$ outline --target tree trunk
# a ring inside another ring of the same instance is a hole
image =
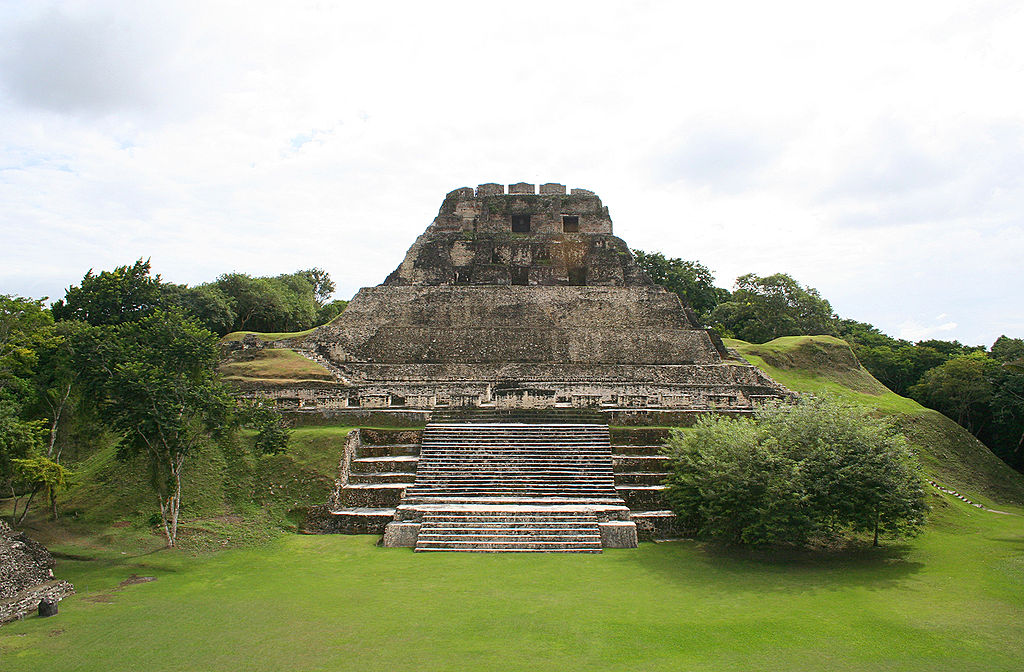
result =
[[[880,513],[879,506],[880,505],[876,504],[876,508],[874,524],[874,530],[873,547],[879,547],[879,525]]]
[[[56,458],[54,460],[54,451],[59,425],[60,418],[70,395],[71,385],[69,382],[58,402],[50,404],[53,415],[51,426],[47,457],[48,457],[59,463],[59,451]]]
[[[172,491],[166,498],[160,497],[161,515],[168,547],[175,547],[181,498],[181,473],[184,461],[184,455],[179,455],[168,460],[173,483]]]
[[[31,492],[20,517],[17,521],[17,526],[21,526],[25,519],[29,510],[30,505],[32,500],[39,489],[37,485]]]

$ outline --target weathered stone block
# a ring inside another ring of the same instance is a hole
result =
[[[637,527],[632,521],[610,521],[599,523],[602,547],[605,548],[636,548],[638,544]]]
[[[421,525],[419,522],[393,522],[387,525],[384,533],[383,546],[388,547],[415,547]]]

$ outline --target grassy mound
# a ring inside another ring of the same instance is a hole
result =
[[[293,429],[287,450],[277,455],[255,455],[249,448],[252,437],[244,434],[233,441],[205,445],[189,459],[184,470],[180,538],[181,548],[194,551],[250,544],[279,536],[282,531],[296,531],[309,506],[323,504],[337,475],[343,444],[351,427],[319,426]],[[117,543],[138,550],[151,550],[163,546],[163,538],[153,523],[158,510],[156,497],[150,485],[148,469],[143,460],[118,461],[113,445],[102,449],[77,466],[74,484],[61,500],[63,517],[58,526],[36,517],[33,534],[59,551],[65,542],[101,548]]]
[[[726,343],[777,381],[797,392],[830,393],[878,412],[895,416],[907,438],[914,444],[923,465],[933,478],[982,503],[1024,503],[1024,477],[1011,469],[967,431],[943,415],[889,390],[861,366],[846,341],[828,336],[781,337],[764,344],[752,344],[727,338]]]
[[[334,382],[334,376],[324,367],[289,349],[281,348],[268,348],[257,351],[251,358],[225,361],[218,370],[226,382],[238,382],[257,381],[263,383],[317,381]]]

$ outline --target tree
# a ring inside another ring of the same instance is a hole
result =
[[[344,311],[348,304],[347,300],[336,299],[328,303],[323,305],[319,310],[317,314],[317,324],[322,325],[330,322]]]
[[[314,298],[318,307],[323,307],[334,293],[336,286],[327,271],[316,267],[304,271],[300,271],[295,274],[306,279],[313,289],[314,294]]]
[[[120,266],[111,271],[102,271],[97,275],[90,269],[83,278],[80,286],[72,286],[67,289],[64,299],[58,300],[51,309],[56,320],[79,320],[94,325],[119,324],[136,320],[148,315],[162,304],[161,277],[151,275],[150,261],[140,259],[130,266]]]
[[[53,520],[57,520],[57,498],[59,491],[66,487],[70,474],[62,465],[44,456],[37,456],[30,458],[13,460],[16,475],[22,482],[29,493],[21,515],[17,517],[17,497],[15,501],[14,514],[12,518],[16,517],[18,526],[22,523],[27,515],[32,500],[39,491],[43,491],[48,499]]]
[[[804,545],[814,541],[830,541],[847,532],[871,532],[876,546],[880,534],[911,535],[923,524],[926,508],[919,470],[904,440],[891,422],[871,418],[864,409],[848,406],[828,397],[804,397],[794,405],[770,404],[756,409],[753,419],[733,419],[720,416],[704,416],[690,432],[674,430],[666,446],[673,470],[665,494],[685,526],[701,537],[749,545],[782,544]]]
[[[991,359],[984,352],[973,352],[969,354],[959,355],[927,371],[919,383],[910,388],[910,395],[920,403],[940,411],[977,436],[990,416],[989,407],[993,392],[991,378],[999,368],[999,363]]]
[[[258,454],[271,455],[281,453],[286,449],[290,435],[289,424],[274,405],[262,399],[251,400],[239,400],[235,418],[237,425],[251,427],[257,431],[254,441],[253,447]]]
[[[677,258],[667,258],[661,253],[647,253],[640,250],[633,250],[634,255],[639,266],[654,282],[679,295],[685,304],[690,306],[701,319],[705,320],[714,308],[722,301],[729,297],[729,291],[714,286],[714,275],[707,267],[695,261],[687,261]]]
[[[205,284],[194,287],[167,283],[161,286],[163,297],[161,304],[166,308],[177,307],[196,319],[211,331],[221,336],[227,334],[234,328],[237,318],[231,297],[214,284]]]
[[[122,437],[119,446],[119,456],[144,455],[150,466],[153,485],[158,497],[162,523],[168,546],[175,546],[182,495],[182,471],[189,456],[223,425],[230,406],[229,396],[217,380],[215,371],[218,361],[217,338],[181,311],[158,311],[138,321],[95,330],[82,341],[81,353],[88,371],[83,377],[102,398],[100,406],[102,416]]]
[[[719,326],[724,333],[746,341],[761,343],[783,336],[802,335],[838,335],[837,320],[828,301],[822,298],[816,289],[803,286],[787,274],[779,273],[763,277],[752,274],[741,275],[736,281],[735,290],[728,301],[718,304],[710,315],[711,322]]]

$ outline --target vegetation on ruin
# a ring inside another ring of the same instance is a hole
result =
[[[226,361],[220,365],[219,371],[226,381],[248,381],[255,380],[269,382],[281,380],[288,381],[334,381],[334,376],[322,366],[289,349],[281,348],[267,348],[259,351],[250,359]]]
[[[992,501],[1024,503],[1024,479],[971,434],[942,414],[879,386],[878,382],[850,356],[850,346],[840,339],[824,336],[779,338],[765,344],[753,344],[728,339],[724,342],[776,380],[794,391],[830,394],[879,414],[890,415],[910,442],[912,449],[930,477],[969,496],[975,501]]]

